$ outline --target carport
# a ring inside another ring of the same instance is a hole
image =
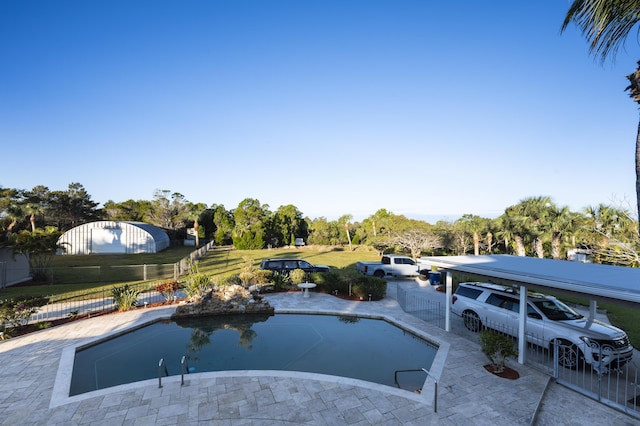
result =
[[[543,292],[561,293],[584,297],[590,299],[589,312],[590,319],[595,317],[597,301],[605,301],[637,307],[640,302],[640,269],[569,261],[505,255],[482,255],[480,256],[437,256],[420,258],[421,263],[436,266],[445,275],[444,280],[446,291],[445,330],[451,331],[450,317],[452,289],[452,280],[451,271],[463,272],[484,277],[489,281],[499,279],[501,283],[519,286],[520,302],[520,317],[518,335],[518,363],[524,364],[526,341],[525,335],[527,296],[527,290],[536,290]]]

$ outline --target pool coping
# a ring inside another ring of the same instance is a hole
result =
[[[438,381],[442,375],[449,350],[449,343],[397,317],[381,313],[350,312],[339,309],[301,309],[288,308],[275,310],[274,314],[348,315],[364,318],[384,320],[404,330],[422,338],[438,347],[428,375],[425,380],[420,394],[386,385],[351,378],[315,373],[274,370],[238,370],[196,373],[185,376],[185,386],[193,385],[205,380],[227,377],[274,377],[324,381],[342,385],[348,385],[392,394],[431,406],[436,402],[436,385],[432,382]],[[120,385],[72,396],[69,396],[75,354],[77,350],[117,336],[158,321],[170,320],[176,306],[169,308],[158,308],[145,311],[132,322],[116,330],[94,337],[88,338],[63,348],[61,354],[49,407],[53,408],[102,396],[152,386],[158,387],[158,379],[151,379]],[[176,375],[162,378],[163,384],[174,385],[181,382],[181,376]]]

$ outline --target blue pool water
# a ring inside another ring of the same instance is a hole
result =
[[[319,373],[354,378],[396,387],[394,371],[429,369],[437,351],[437,346],[382,320],[343,316],[287,314],[278,314],[273,316],[257,315],[194,318],[158,322],[78,351],[75,356],[70,396],[99,389],[158,377],[158,364],[161,357],[165,360],[169,375],[180,375],[180,360],[186,355],[191,373],[232,370],[283,370]],[[399,387],[413,390],[421,388],[426,376],[421,371],[398,374]]]

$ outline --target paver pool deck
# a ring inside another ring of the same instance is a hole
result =
[[[307,299],[300,293],[269,294],[265,297],[278,313],[344,313],[385,318],[426,336],[442,345],[430,371],[438,378],[437,407],[434,407],[434,382],[428,379],[421,394],[352,379],[306,373],[278,371],[236,371],[189,374],[181,386],[180,375],[163,378],[163,387],[159,388],[157,379],[119,386],[72,397],[67,397],[72,357],[76,345],[157,319],[170,316],[176,307],[144,309],[83,320],[0,342],[0,425],[69,425],[73,424],[112,425],[386,425],[625,425],[639,424],[637,420],[552,382],[547,375],[522,365],[510,364],[521,374],[518,380],[502,379],[487,372],[483,367],[487,362],[476,343],[440,329],[404,312],[392,296],[378,302],[352,302],[315,292]]]

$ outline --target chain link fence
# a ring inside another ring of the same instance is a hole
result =
[[[46,273],[51,282],[66,284],[81,284],[93,283],[97,284],[128,283],[129,287],[139,291],[138,306],[144,306],[166,301],[165,295],[155,290],[155,286],[159,283],[176,280],[189,272],[192,263],[198,260],[214,247],[213,241],[195,250],[175,263],[163,264],[83,266],[60,268],[49,268]],[[110,287],[96,290],[90,290],[66,293],[62,296],[52,296],[48,304],[42,307],[29,318],[29,323],[43,322],[78,316],[87,316],[116,309]],[[183,292],[178,292],[173,298],[184,298]]]

